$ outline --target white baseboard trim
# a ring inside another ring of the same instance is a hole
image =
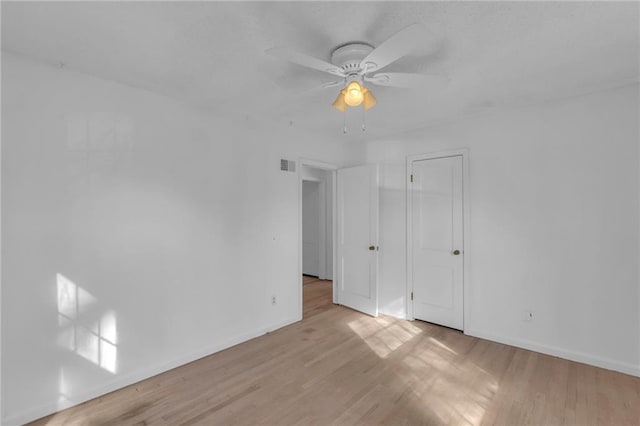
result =
[[[633,365],[633,364],[600,357],[584,353],[546,345],[522,339],[507,337],[476,330],[466,329],[464,333],[471,336],[533,351],[565,359],[590,365],[635,376],[640,377],[640,365]]]
[[[299,317],[295,317],[279,321],[267,327],[263,328],[264,333],[269,333],[297,322],[301,321],[303,319],[302,318],[298,316]]]
[[[125,387],[197,360],[260,336],[296,322],[301,318],[290,318],[259,329],[255,331],[245,333],[220,343],[208,346],[188,355],[180,357],[171,361],[116,377],[107,383],[75,395],[73,402],[52,402],[33,409],[26,410],[6,418],[0,422],[3,426],[15,426],[27,423],[63,410]]]
[[[393,317],[398,319],[409,320],[405,313],[399,313],[395,311],[388,311],[383,309],[379,309],[379,314]]]

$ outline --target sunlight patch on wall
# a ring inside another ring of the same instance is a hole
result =
[[[71,281],[61,274],[57,274],[58,313],[70,319],[77,319],[82,310],[86,311],[90,306],[96,303],[96,298],[83,289],[77,286]]]
[[[58,409],[62,409],[68,407],[72,402],[71,398],[69,397],[70,393],[70,388],[65,372],[64,368],[61,367],[59,370],[58,385],[58,400],[57,405]]]
[[[88,292],[61,274],[57,274],[58,320],[60,331],[57,342],[63,347],[111,373],[116,373],[117,367],[117,322],[115,313],[110,310],[96,317],[95,312],[96,298]]]
[[[76,113],[70,113],[65,116],[67,136],[67,148],[72,151],[88,151],[101,152],[117,150],[126,150],[131,148],[133,137],[133,122],[130,118],[119,113],[111,112],[80,112]]]

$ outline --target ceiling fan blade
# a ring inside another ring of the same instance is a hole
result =
[[[432,87],[435,85],[444,85],[447,81],[446,77],[438,75],[429,75],[410,73],[382,72],[369,77],[365,77],[364,81],[380,86],[406,88],[419,88]]]
[[[318,92],[321,92],[328,88],[345,85],[343,81],[331,81],[333,82],[328,82],[297,93],[297,97],[310,95],[314,94]]]
[[[274,106],[274,109],[283,112],[297,111],[306,108],[310,102],[315,105],[321,98],[326,96],[327,103],[338,93],[340,88],[344,85],[344,81],[333,81],[321,84],[303,91],[298,91],[289,94],[280,102]],[[335,93],[330,90],[325,89],[335,88]]]
[[[335,65],[317,58],[285,48],[271,48],[264,51],[269,55],[309,68],[329,73],[337,76],[344,77],[345,75],[343,70]]]
[[[360,67],[364,69],[366,66],[368,71],[379,70],[400,58],[410,53],[415,50],[416,44],[423,42],[424,37],[428,34],[423,26],[419,24],[414,24],[405,28],[392,36],[385,41],[368,54],[360,63]]]

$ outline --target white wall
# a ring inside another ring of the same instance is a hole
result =
[[[469,315],[464,319],[466,333],[634,374],[640,376],[640,340],[638,254],[639,235],[638,182],[638,86],[631,86],[561,101],[489,112],[403,135],[395,139],[369,144],[368,162],[381,162],[384,174],[381,191],[381,312],[400,316],[405,314],[406,241],[405,156],[461,148],[470,148],[471,212],[470,247],[465,247],[470,274],[467,278]],[[533,322],[523,322],[521,315],[526,308],[534,312]]]
[[[131,383],[296,320],[300,319],[298,196],[298,174],[279,171],[279,159],[304,157],[335,163],[345,156],[341,144],[315,141],[291,128],[277,129],[251,119],[232,120],[148,92],[36,63],[2,52],[2,366],[3,424],[19,424]],[[270,305],[271,295],[277,296],[277,305]]]

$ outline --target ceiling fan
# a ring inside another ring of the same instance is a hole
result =
[[[381,69],[412,52],[418,42],[424,41],[425,28],[418,24],[412,24],[392,36],[375,48],[367,43],[357,42],[349,43],[339,46],[333,51],[329,62],[285,48],[272,48],[265,51],[269,55],[306,67],[328,73],[340,78],[339,80],[323,84],[320,88],[343,86],[332,106],[341,111],[346,111],[348,106],[358,106],[362,104],[366,111],[378,103],[372,92],[366,87],[365,83],[381,86],[407,88],[423,87],[433,82],[433,76],[411,73],[387,72],[380,72]]]

